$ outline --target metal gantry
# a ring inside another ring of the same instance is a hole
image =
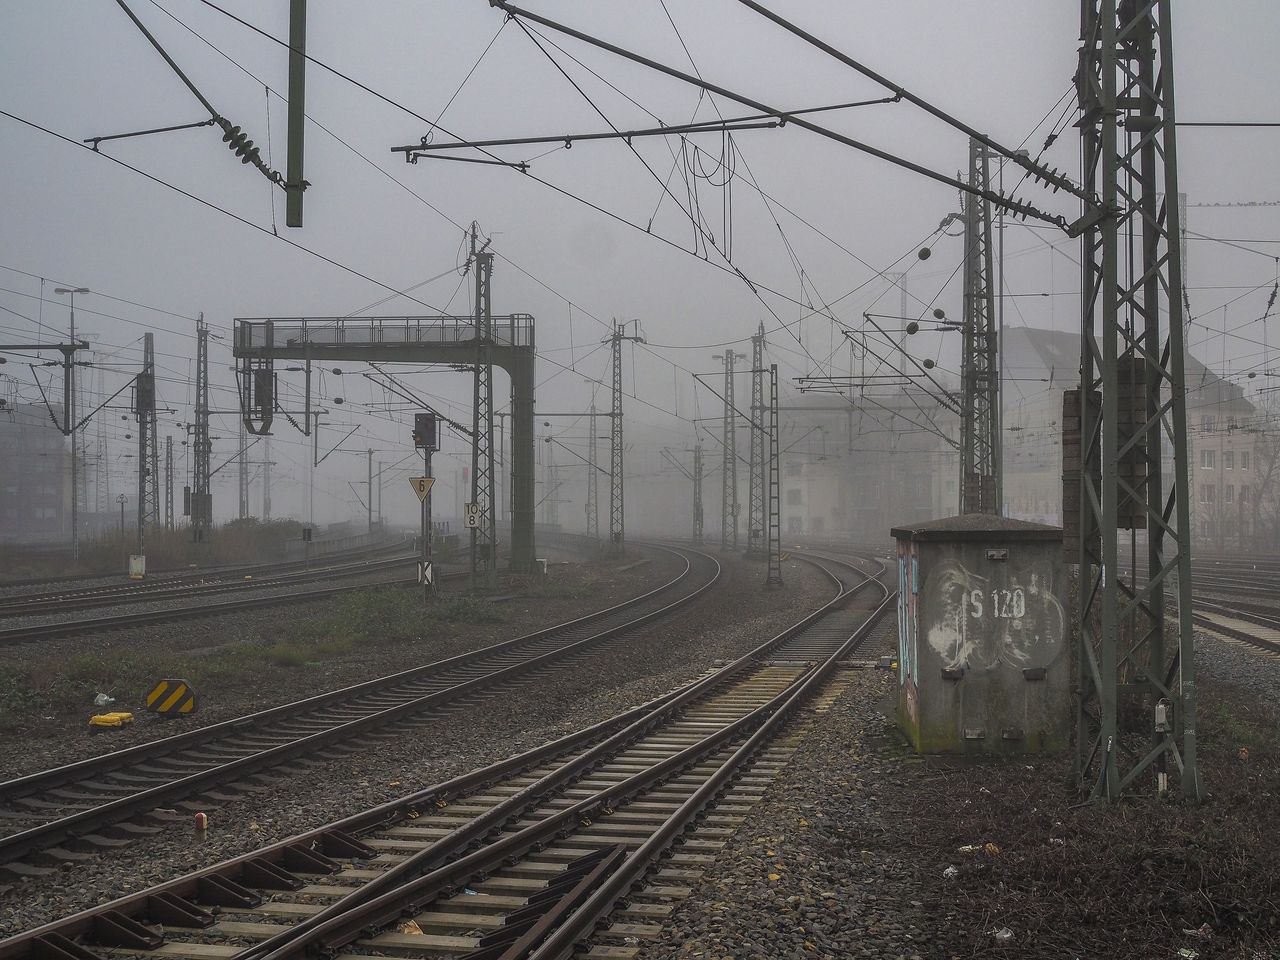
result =
[[[767,483],[766,438],[763,431],[755,426],[763,422],[765,413],[763,380],[767,372],[763,366],[765,341],[763,322],[751,338],[752,352],[750,419],[754,422],[750,434],[747,557],[763,557],[767,551],[767,539],[765,509],[765,490]]]
[[[967,193],[963,198],[965,231],[964,254],[965,281],[963,296],[963,340],[961,364],[962,400],[959,499],[961,513],[1001,514],[1003,504],[1000,429],[1000,380],[998,335],[995,312],[991,205],[987,197]],[[969,140],[969,185],[989,193],[988,151],[977,139]]]
[[[630,335],[626,333],[628,321],[619,323],[615,320],[608,340],[611,344],[612,394],[610,446],[611,461],[609,474],[610,484],[609,549],[612,553],[623,553],[625,548],[624,500],[624,452],[622,370],[622,345],[624,341],[644,342],[638,332]],[[636,324],[638,331],[638,321],[630,321]]]
[[[1180,235],[1178,197],[1170,1],[1083,0],[1080,63],[1077,79],[1085,188],[1098,198],[1071,231],[1084,237],[1079,472],[1079,678],[1077,775],[1094,799],[1113,801],[1140,783],[1163,791],[1172,773],[1188,800],[1203,796],[1197,767],[1187,435]],[[1118,529],[1146,529],[1146,557],[1141,585],[1119,577]],[[1161,456],[1169,444],[1174,474],[1166,482]],[[1173,592],[1177,611],[1166,608],[1166,590]],[[1165,617],[1177,618],[1171,631]]]
[[[477,225],[473,222],[471,230],[471,257],[475,283],[475,321],[476,347],[473,398],[472,488],[472,502],[479,515],[479,525],[471,528],[471,577],[473,586],[494,589],[497,582],[497,550],[494,436],[494,425],[491,287],[493,253],[488,250],[489,239],[480,244]]]

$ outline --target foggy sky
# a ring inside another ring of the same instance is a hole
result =
[[[0,308],[0,336],[27,341],[43,333],[28,317],[65,331],[68,314],[52,288],[65,283],[171,311],[171,315],[90,294],[77,298],[78,330],[93,338],[111,391],[136,369],[144,331],[156,331],[160,402],[180,412],[161,417],[161,438],[190,418],[197,312],[224,338],[234,317],[345,315],[382,299],[388,291],[271,237],[273,189],[279,235],[401,290],[462,264],[464,226],[477,219],[499,254],[493,284],[495,313],[526,312],[537,317],[540,410],[585,410],[608,357],[599,342],[611,317],[639,320],[652,347],[629,350],[627,381],[647,404],[628,400],[628,431],[656,472],[658,445],[688,446],[693,416],[716,414],[719,401],[695,390],[689,372],[712,373],[719,348],[675,349],[747,338],[762,320],[784,377],[846,370],[848,361],[830,321],[780,297],[763,294],[773,315],[740,279],[506,168],[424,160],[411,167],[388,149],[425,135],[425,123],[311,64],[307,72],[306,226],[284,228],[283,193],[229,153],[213,127],[104,144],[107,153],[260,226],[262,233],[100,157],[0,117],[0,264],[48,279],[42,304],[40,280],[0,268]],[[906,256],[915,313],[934,303],[958,315],[960,238],[942,239],[928,262],[916,261],[914,249],[959,202],[953,190],[792,127],[739,133],[733,205],[732,260],[747,276],[800,301],[830,301],[871,280],[832,309],[852,327],[866,308],[896,314],[900,296],[874,274]],[[1075,70],[1079,12],[1073,2],[832,2],[772,0],[773,9],[1004,143],[1016,146],[1052,111],[1026,146],[1036,155]],[[493,46],[445,113],[440,125],[465,138],[600,132],[607,124],[520,30],[482,0],[356,3],[310,0],[308,53],[425,116],[436,118],[496,32]],[[111,0],[4,0],[0,36],[0,107],[75,139],[205,119],[199,104]],[[881,97],[885,91],[730,0],[666,1],[702,76],[782,109]],[[1274,52],[1280,9],[1266,0],[1229,4],[1177,4],[1174,13],[1177,105],[1180,120],[1271,120],[1280,84]],[[131,6],[219,111],[248,130],[268,158],[266,85],[286,91],[286,51],[196,0],[132,0]],[[634,141],[652,172],[622,143],[579,144],[535,160],[531,172],[643,227],[682,247],[693,249],[693,227],[657,182],[670,174],[675,139]],[[1262,314],[1277,268],[1270,257],[1192,238],[1188,258],[1193,350],[1218,373],[1262,367],[1263,323],[1224,339],[1207,329],[1230,328]],[[1181,187],[1191,203],[1280,199],[1274,157],[1279,130],[1184,130],[1179,133]],[[1050,230],[1011,226],[1005,240],[1008,324],[1077,329],[1078,243]],[[904,103],[819,115],[831,127],[951,175],[968,162],[964,136]],[[529,3],[541,12],[684,70],[690,65],[659,1]],[[322,436],[322,450],[359,423],[361,430],[343,447],[392,463],[408,453],[408,419],[361,406],[385,399],[367,380],[327,377],[323,393],[345,399]],[[711,103],[690,87],[557,36],[560,44],[668,124],[715,117]],[[1189,210],[1188,228],[1219,238],[1280,240],[1280,208]],[[468,313],[468,282],[451,272],[411,294],[377,307],[377,314]],[[345,519],[353,502],[346,480],[364,480],[365,458],[339,452],[325,462],[316,519]],[[651,126],[652,117],[552,50],[618,128]],[[432,368],[408,376],[462,420],[469,417],[470,384],[462,375]],[[309,443],[278,417],[272,451],[280,474],[304,478]],[[287,3],[226,0],[226,8],[279,38],[287,37]],[[211,349],[215,409],[232,408],[229,340]],[[10,357],[0,395],[37,401],[29,370]],[[407,522],[417,513],[403,470],[386,489],[389,514]],[[285,104],[270,97],[270,162],[284,170]],[[1073,175],[1078,172],[1078,142],[1070,125],[1045,159]],[[698,191],[709,229],[724,241],[720,190],[703,180]],[[445,505],[463,444],[449,435],[438,464]],[[910,349],[954,369],[954,343],[921,336]],[[215,467],[234,452],[234,416],[215,417]],[[234,467],[214,487],[219,519],[235,509]],[[302,513],[296,487],[273,494],[275,514]],[[1070,205],[1032,188],[1021,195],[1053,212],[1073,213]],[[172,14],[260,79],[255,81],[161,11]],[[560,420],[554,429],[579,450],[585,426]],[[108,422],[120,455],[132,426],[115,415]],[[722,139],[706,134],[694,142],[718,158]],[[514,161],[543,152],[537,147],[503,150]],[[119,459],[116,484],[132,473],[135,461]],[[669,183],[682,203],[688,196],[679,172]],[[372,161],[372,165],[316,125],[317,121]],[[720,101],[725,117],[752,112]],[[1243,244],[1271,255],[1280,243]],[[751,181],[779,202],[767,208]]]

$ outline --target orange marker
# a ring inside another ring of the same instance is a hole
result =
[[[208,827],[208,815],[202,812],[195,813],[195,826],[198,831],[205,831]]]

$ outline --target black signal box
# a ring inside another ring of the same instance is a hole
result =
[[[417,413],[414,418],[413,439],[415,448],[435,451],[439,449],[437,417],[432,413]]]

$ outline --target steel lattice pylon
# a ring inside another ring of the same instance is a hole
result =
[[[138,418],[138,456],[137,551],[141,556],[145,551],[145,527],[149,524],[158,524],[160,520],[159,480],[156,411],[154,346],[154,335],[147,332],[144,336],[143,369],[135,382],[135,408]]]
[[[599,540],[599,501],[598,478],[599,474],[597,444],[597,412],[594,401],[590,405],[589,421],[588,464],[586,508],[586,535],[593,540]]]
[[[238,462],[238,519],[245,519],[250,516],[249,493],[249,479],[247,449],[247,434],[243,418],[241,418],[238,427],[238,441],[239,445]]]
[[[1000,437],[1000,382],[998,339],[995,321],[991,204],[985,197],[968,194],[964,198],[965,244],[965,282],[963,298],[963,341],[961,371],[963,396],[959,490],[960,513],[1002,514],[1001,442]],[[979,141],[969,140],[969,184],[984,192],[989,190],[988,152]]]
[[[765,556],[767,548],[767,537],[765,513],[765,488],[767,484],[766,441],[763,427],[765,416],[763,379],[766,372],[763,366],[764,330],[762,322],[756,334],[752,336],[751,400],[750,415],[752,421],[750,435],[747,557]]]
[[[738,548],[738,514],[739,510],[737,484],[736,424],[736,414],[734,406],[734,368],[736,355],[730,350],[723,355],[724,367],[724,408],[722,430],[722,491],[721,548]]]
[[[171,531],[175,526],[173,486],[173,436],[166,436],[165,441],[165,502],[164,523],[165,529]]]
[[[625,332],[626,322],[620,323],[614,320],[612,333],[608,339],[611,345],[612,381],[611,431],[610,436],[610,491],[609,550],[614,553],[622,553],[625,548],[624,501],[623,399],[622,386],[622,341],[644,342],[638,334],[628,336]]]
[[[471,580],[474,587],[495,588],[497,581],[494,431],[491,286],[493,254],[487,250],[489,240],[479,245],[477,228],[473,223],[471,234],[471,253],[475,282],[476,353],[473,396],[472,490],[472,500],[479,514],[479,525],[471,528]]]
[[[210,466],[211,444],[209,429],[208,329],[201,312],[197,325],[197,345],[196,388],[193,439],[193,475],[190,513],[194,538],[197,542],[204,540],[207,529],[212,523],[212,510],[210,486]]]
[[[1097,799],[1115,800],[1143,776],[1157,789],[1163,785],[1170,760],[1187,799],[1202,796],[1196,757],[1192,598],[1181,263],[1178,207],[1163,198],[1178,198],[1169,1],[1084,0],[1078,87],[1085,187],[1102,205],[1087,212],[1073,232],[1083,234],[1083,281],[1079,535],[1079,595],[1080,649],[1077,771],[1081,784]],[[1147,581],[1135,589],[1119,580],[1118,527],[1147,529]],[[1165,590],[1175,591],[1178,648],[1166,650]],[[1165,495],[1161,458],[1166,436],[1172,448],[1173,482]]]
[[[704,513],[702,489],[704,471],[703,462],[703,445],[699,442],[694,445],[693,458],[693,543],[700,546],[704,540]]]
[[[766,588],[782,587],[780,535],[780,491],[779,406],[777,364],[771,364],[769,368],[770,392],[768,427],[768,503],[767,538],[768,568],[765,583]],[[761,432],[753,428],[753,433]]]

